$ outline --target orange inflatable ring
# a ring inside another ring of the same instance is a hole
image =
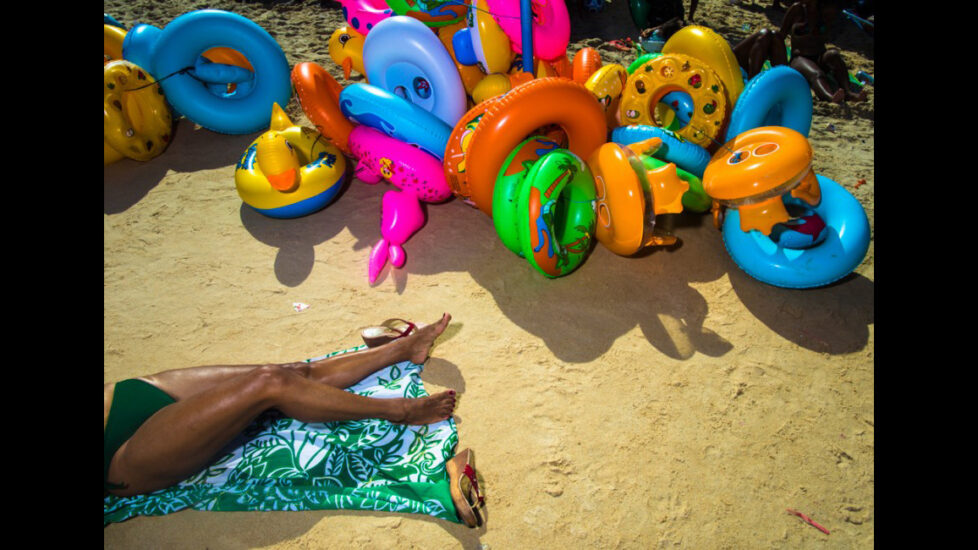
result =
[[[558,125],[567,136],[569,150],[582,158],[588,158],[593,151],[606,142],[607,132],[605,114],[591,92],[582,85],[563,78],[553,77],[533,80],[515,88],[506,94],[492,99],[479,105],[464,116],[455,127],[446,150],[445,165],[446,176],[454,192],[462,199],[478,208],[491,217],[495,181],[500,169],[509,153],[525,139],[543,126]],[[471,131],[462,159],[449,155],[456,136]],[[464,182],[460,180],[456,164],[463,159],[466,165]],[[484,109],[474,128],[470,128],[475,117],[479,109]]]
[[[354,125],[342,114],[339,104],[339,95],[342,89],[338,82],[322,67],[312,62],[303,62],[296,65],[291,72],[291,79],[300,105],[307,116],[321,134],[345,153],[350,154],[348,139]]]
[[[682,196],[688,189],[688,183],[679,178],[674,164],[668,164],[653,170],[646,169],[640,155],[650,153],[662,144],[661,138],[652,138],[627,146],[609,142],[602,145],[591,155],[587,163],[595,179],[597,220],[595,236],[601,244],[618,255],[629,256],[648,246],[672,245],[677,238],[669,236],[657,236],[653,234],[656,214],[679,213],[683,210]]]
[[[657,56],[635,70],[628,78],[621,100],[620,113],[622,125],[643,125],[662,126],[655,120],[654,111],[656,106],[666,94],[678,91],[688,93],[695,105],[688,124],[676,132],[685,139],[708,149],[713,143],[713,138],[722,132],[727,112],[727,97],[723,82],[715,72],[703,63],[689,56],[678,54]]]
[[[447,181],[454,194],[462,200],[471,206],[475,206],[471,199],[471,192],[468,184],[467,159],[466,155],[470,145],[473,132],[483,117],[489,105],[503,96],[494,96],[472,107],[455,125],[447,143],[443,164]]]
[[[810,143],[801,133],[786,127],[768,126],[754,129],[740,134],[728,142],[714,154],[704,173],[703,184],[705,192],[717,202],[714,212],[721,206],[738,209],[741,230],[745,232],[755,229],[768,236],[775,224],[787,222],[790,218],[782,198],[786,193],[815,207],[821,200],[820,188],[812,166],[813,153]]]

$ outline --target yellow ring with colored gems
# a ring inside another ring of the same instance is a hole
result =
[[[635,70],[628,78],[622,97],[619,111],[622,125],[649,125],[661,127],[664,121],[657,121],[654,112],[661,99],[670,92],[679,91],[689,94],[694,104],[693,113],[688,124],[676,132],[687,140],[704,147],[711,147],[714,138],[722,130],[728,110],[726,95],[723,82],[712,69],[694,58],[679,54],[657,56]]]
[[[109,164],[125,157],[141,161],[147,161],[161,154],[169,144],[172,127],[172,115],[161,89],[151,75],[133,63],[123,60],[116,60],[104,65],[104,164]]]

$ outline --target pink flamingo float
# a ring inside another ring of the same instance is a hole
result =
[[[340,0],[344,17],[350,26],[356,31],[362,35],[366,36],[373,27],[379,22],[394,15],[394,11],[389,8],[385,0]]]
[[[350,133],[349,142],[352,155],[358,160],[353,175],[365,183],[374,184],[385,178],[400,189],[387,191],[383,197],[381,217],[381,238],[373,247],[370,254],[368,273],[369,282],[373,284],[388,261],[395,267],[403,267],[406,258],[403,244],[424,225],[425,219],[420,202],[442,202],[453,195],[445,177],[441,161],[435,157],[401,141],[390,137],[368,126],[358,126]]]

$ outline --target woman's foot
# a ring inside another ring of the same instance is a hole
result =
[[[416,364],[423,364],[428,358],[431,350],[437,337],[443,333],[451,320],[451,315],[446,312],[438,322],[428,325],[420,325],[410,334],[395,341],[397,345],[404,346],[406,359]]]
[[[422,398],[399,398],[394,401],[399,411],[389,419],[392,423],[414,425],[429,424],[448,419],[454,410],[455,406],[455,390],[449,390],[435,395]]]
[[[846,94],[844,89],[840,88],[835,91],[830,99],[831,103],[840,104],[845,100]]]

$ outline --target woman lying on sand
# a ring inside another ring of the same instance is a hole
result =
[[[377,418],[400,424],[430,424],[450,418],[455,406],[455,392],[451,390],[419,399],[386,399],[366,397],[343,391],[379,369],[406,360],[420,365],[426,361],[435,340],[447,327],[452,317],[446,313],[437,323],[384,334],[363,332],[369,348],[316,361],[281,364],[208,366],[172,370],[104,385],[104,492],[119,496],[133,496],[169,487],[206,467],[223,448],[263,412],[271,408],[303,422],[326,422]],[[454,494],[460,485],[459,476],[470,474],[464,450],[448,464]]]

